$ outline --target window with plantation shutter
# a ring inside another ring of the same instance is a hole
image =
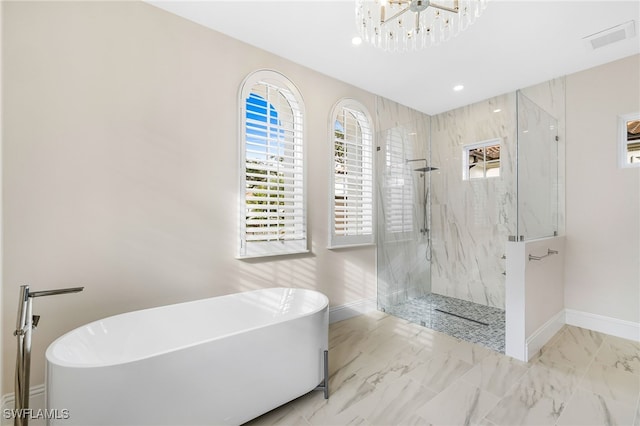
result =
[[[304,106],[299,92],[290,80],[275,71],[259,70],[248,76],[242,86],[240,104],[241,165],[240,170],[240,228],[239,257],[256,257],[307,252],[304,153]]]
[[[404,143],[409,139],[404,128],[392,128],[386,133],[385,149],[386,153],[385,162],[384,190],[385,202],[385,224],[387,233],[398,234],[409,233],[413,232],[413,207],[414,201],[413,194],[414,190],[412,173],[405,160],[414,158],[410,143]]]
[[[332,165],[330,232],[329,245],[334,247],[370,244],[374,243],[373,222],[373,133],[370,116],[365,108],[355,100],[343,99],[336,104],[331,115],[332,119],[331,125]]]

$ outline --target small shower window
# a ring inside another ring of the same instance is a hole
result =
[[[483,179],[491,177],[496,177],[500,176],[500,139],[493,139],[464,146],[463,151],[463,180],[468,180]]]
[[[619,144],[620,148],[619,157],[619,163],[622,168],[630,167],[640,167],[640,113],[633,113],[619,116]]]

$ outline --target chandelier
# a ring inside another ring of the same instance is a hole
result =
[[[428,0],[356,0],[356,24],[363,39],[377,47],[391,51],[401,51],[414,50],[437,44],[446,40],[464,30],[479,17],[486,6],[487,0],[443,0],[438,3]]]

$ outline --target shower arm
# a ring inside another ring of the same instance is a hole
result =
[[[419,159],[405,159],[405,163],[407,164],[411,162],[421,161],[425,161],[425,167],[427,164],[427,159],[425,158],[421,158]]]

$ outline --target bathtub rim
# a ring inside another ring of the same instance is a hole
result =
[[[79,326],[65,333],[57,338],[49,344],[45,352],[45,361],[46,367],[50,364],[57,367],[82,369],[85,368],[105,368],[120,365],[124,365],[137,362],[190,348],[199,345],[208,343],[219,339],[231,337],[241,334],[280,324],[285,322],[313,316],[325,310],[328,316],[329,302],[328,297],[323,293],[319,291],[310,289],[287,287],[270,287],[268,288],[252,290],[244,292],[232,293],[200,299],[163,305],[126,312],[102,318]],[[229,296],[239,295],[244,293],[265,292],[271,290],[292,290],[315,293],[321,297],[322,302],[319,307],[313,309],[306,313],[280,320],[247,328],[201,340],[196,340],[187,344],[176,346],[166,350],[155,352],[151,354],[128,359],[123,361],[85,364],[80,364],[63,360],[52,354],[53,349],[57,343],[84,328],[113,318],[127,315],[133,313],[148,312],[162,309],[168,307],[181,305]]]

